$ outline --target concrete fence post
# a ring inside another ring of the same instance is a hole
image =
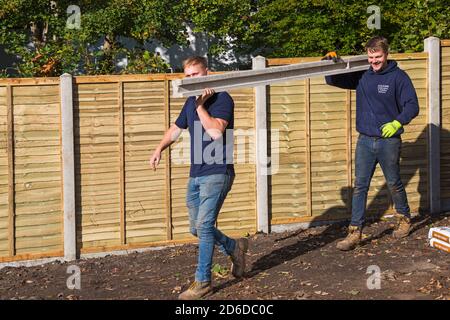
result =
[[[435,37],[430,37],[424,40],[425,52],[428,52],[428,73],[427,77],[428,81],[427,85],[428,91],[428,160],[429,166],[428,170],[429,174],[429,195],[430,213],[435,214],[439,213],[441,209],[440,182],[440,106],[441,93],[440,90],[440,73],[441,69],[440,50],[440,39]]]
[[[268,157],[267,134],[267,87],[263,85],[255,87],[255,122],[256,158],[256,178],[257,200],[257,231],[267,233],[269,232],[269,221],[268,198]],[[260,55],[252,59],[252,69],[254,70],[266,68],[266,59]]]
[[[62,150],[63,184],[63,201],[64,229],[64,260],[71,261],[76,259],[76,231],[75,208],[75,185],[74,162],[74,146],[73,113],[73,101],[72,78],[70,74],[66,73],[60,76],[60,88],[61,110]]]

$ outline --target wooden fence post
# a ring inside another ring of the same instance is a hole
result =
[[[430,214],[435,214],[439,213],[441,209],[440,182],[440,109],[440,73],[441,69],[440,52],[440,39],[435,37],[430,37],[424,40],[425,52],[428,52],[428,66],[427,85],[428,91],[427,95],[428,99],[428,167],[429,203]]]
[[[70,74],[66,73],[60,76],[60,88],[61,110],[61,127],[62,137],[61,141],[63,176],[63,201],[64,229],[64,257],[66,261],[76,260],[76,245],[75,188],[74,159],[74,146],[73,113],[73,101],[72,78]]]
[[[265,85],[255,87],[255,115],[256,119],[255,123],[256,157],[256,177],[257,199],[257,230],[265,233],[269,233],[268,190],[268,158],[267,135],[267,89]],[[266,59],[260,55],[252,59],[252,68],[253,70],[266,68]]]

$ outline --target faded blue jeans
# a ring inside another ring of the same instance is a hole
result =
[[[368,190],[377,164],[379,163],[384,175],[397,212],[410,218],[410,208],[408,204],[406,192],[400,176],[400,162],[401,137],[384,138],[372,137],[360,134],[357,143],[355,154],[355,184],[352,201],[352,214],[351,225],[361,227],[364,225]]]
[[[197,177],[190,177],[188,183],[186,199],[187,205],[189,212],[190,228],[190,232],[199,239],[199,246],[198,263],[195,278],[196,281],[204,282],[211,281],[211,269],[214,250],[216,244],[222,252],[227,255],[231,255],[235,248],[236,242],[219,231],[216,227],[216,223],[219,212],[226,197],[232,186],[234,179],[234,175],[222,174],[214,174],[210,175]]]

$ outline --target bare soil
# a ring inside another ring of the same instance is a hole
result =
[[[405,239],[397,240],[392,238],[393,219],[385,219],[368,225],[364,230],[364,242],[352,252],[342,252],[336,249],[336,243],[346,235],[346,227],[337,224],[281,233],[251,235],[245,279],[236,280],[229,273],[230,261],[217,250],[214,257],[214,292],[204,299],[210,300],[263,299],[402,299],[450,300],[450,254],[430,247],[427,238],[429,228],[433,226],[450,226],[450,218],[447,214],[434,218],[419,216],[414,219],[414,231]],[[196,265],[197,245],[191,244],[125,255],[112,255],[100,258],[83,259],[68,263],[55,262],[35,267],[6,267],[0,270],[0,299],[50,299],[54,300],[111,299],[175,299],[193,280]],[[81,272],[81,288],[71,290],[67,287],[68,267],[73,265],[78,266]],[[382,272],[378,278],[373,270]]]

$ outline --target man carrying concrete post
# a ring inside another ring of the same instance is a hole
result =
[[[216,244],[222,252],[229,256],[232,262],[231,273],[238,278],[243,276],[245,267],[245,256],[248,246],[247,238],[231,239],[215,228],[218,215],[222,205],[233,184],[235,175],[233,163],[233,154],[234,104],[233,100],[227,92],[215,92],[211,89],[205,89],[200,97],[191,96],[187,99],[176,121],[167,131],[151,157],[150,163],[154,170],[160,161],[162,151],[173,143],[179,136],[183,129],[189,128],[191,147],[191,160],[190,175],[187,190],[186,200],[189,213],[190,232],[199,239],[199,246],[198,263],[195,275],[195,280],[190,287],[179,295],[179,299],[186,300],[199,299],[212,291],[211,280],[211,271],[214,248]],[[208,72],[207,62],[204,57],[195,56],[187,59],[183,63],[184,73],[186,77],[206,76]]]
[[[365,46],[370,66],[369,70],[325,77],[327,84],[346,89],[356,89],[356,129],[359,133],[355,154],[355,179],[352,203],[352,215],[347,238],[337,243],[337,248],[344,251],[353,249],[361,240],[362,230],[364,223],[368,190],[377,164],[380,164],[395,206],[397,221],[397,226],[393,233],[394,238],[402,238],[408,236],[411,228],[410,211],[404,186],[401,180],[399,163],[401,146],[401,136],[404,126],[417,116],[419,111],[418,101],[415,89],[408,75],[397,66],[397,62],[388,59],[389,42],[383,37],[377,36],[369,40]],[[333,51],[326,55],[324,59],[336,59],[336,55]]]

